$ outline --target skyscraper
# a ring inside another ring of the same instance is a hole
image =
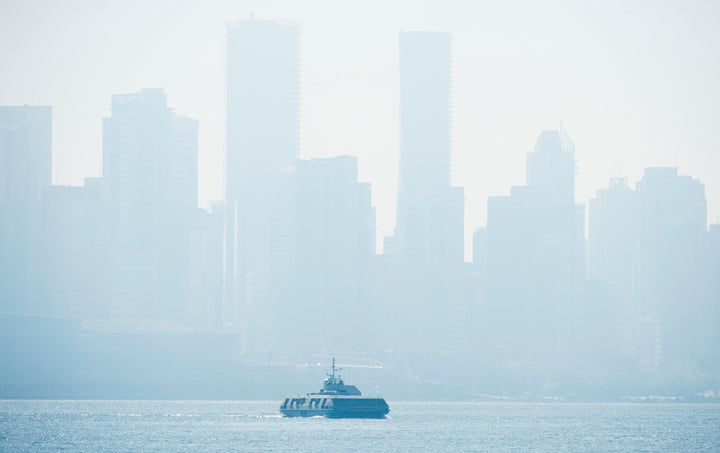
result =
[[[295,350],[306,347],[308,351],[339,349],[368,351],[378,337],[373,320],[373,303],[369,291],[370,266],[375,252],[375,210],[371,205],[371,188],[369,184],[358,182],[357,158],[350,156],[298,160],[296,176],[296,291],[295,302],[289,311],[294,322],[285,330],[294,337]],[[308,325],[313,325],[313,335],[304,335]]]
[[[574,202],[574,149],[570,140],[558,131],[543,131],[537,139],[534,150],[527,156],[527,185],[512,188],[510,196],[488,198],[487,251],[488,263],[486,320],[489,337],[497,339],[493,345],[499,357],[527,360],[567,361],[573,352],[573,327],[576,323],[576,291],[584,276],[581,245],[584,241],[581,217]]]
[[[197,205],[197,177],[198,125],[196,120],[176,116],[168,107],[165,93],[159,89],[145,89],[138,93],[115,95],[112,99],[112,116],[103,120],[103,177],[108,236],[108,254],[107,314],[116,317],[134,317],[173,318],[186,311],[186,302],[182,287],[185,277],[187,216]]]
[[[450,185],[450,153],[451,149],[450,132],[451,125],[450,106],[451,66],[450,34],[443,32],[401,32],[399,36],[400,82],[400,171],[399,208],[414,201],[426,192],[440,192]]]
[[[86,178],[84,186],[76,187],[52,185],[44,190],[42,203],[41,232],[40,244],[41,251],[38,269],[42,273],[34,285],[41,296],[39,301],[44,313],[51,315],[81,318],[95,318],[99,312],[98,302],[104,297],[103,272],[104,245],[108,238],[104,233],[101,221],[101,189],[100,178]]]
[[[393,237],[386,239],[384,258],[392,261],[399,277],[394,283],[400,290],[389,289],[386,294],[399,294],[398,298],[389,302],[392,312],[404,314],[397,317],[396,336],[402,347],[421,349],[432,344],[441,348],[450,346],[450,332],[457,332],[458,323],[462,320],[461,268],[464,262],[464,193],[462,187],[450,187],[451,117],[451,61],[450,34],[442,32],[401,32],[399,36],[400,90],[400,131],[396,227]]]
[[[678,175],[677,168],[647,168],[641,181],[637,184],[638,230],[638,310],[641,317],[658,320],[662,329],[662,350],[655,358],[670,364],[676,360],[699,355],[706,347],[700,336],[699,320],[710,311],[703,304],[703,274],[702,269],[707,228],[706,205],[704,185],[699,181],[689,176]]]
[[[40,201],[42,190],[51,184],[52,136],[52,110],[50,106],[0,106],[0,203],[35,202]]]
[[[602,303],[607,307],[614,302],[621,327],[625,349],[632,352],[641,361],[655,366],[663,363],[669,365],[680,359],[707,360],[714,351],[709,345],[713,336],[712,314],[717,302],[708,297],[708,239],[712,237],[706,226],[706,205],[703,183],[688,176],[679,176],[676,168],[647,168],[635,191],[629,189],[621,179],[612,179],[609,187],[600,191],[590,203],[588,250],[588,276],[601,282],[610,290],[610,296]]]
[[[619,327],[618,335],[623,341],[623,353],[629,353],[636,344],[638,315],[636,309],[635,287],[637,260],[637,216],[636,193],[629,188],[624,178],[612,178],[608,187],[597,191],[596,195],[589,203],[588,227],[587,274],[588,279],[600,283],[594,283],[596,289],[601,284],[606,286],[611,296],[604,299],[602,307]]]
[[[264,339],[247,337],[246,346],[259,342],[269,347],[275,339],[269,322],[279,301],[287,299],[288,281],[292,272],[292,221],[293,217],[292,174],[298,149],[299,121],[299,32],[295,26],[272,21],[249,19],[227,27],[227,80],[225,273],[224,316],[226,327],[251,332],[262,332]]]
[[[709,226],[705,263],[705,302],[707,310],[703,317],[701,324],[703,335],[701,338],[704,342],[707,350],[705,359],[709,363],[716,364],[720,359],[720,350],[715,345],[720,344],[720,278],[717,277],[720,275],[720,225],[714,224]]]
[[[436,266],[441,269],[451,263],[455,264],[463,262],[464,193],[461,188],[450,188],[451,148],[451,63],[450,34],[442,32],[401,32],[399,36],[400,78],[400,138],[396,233],[391,243],[397,255],[420,266]]]
[[[533,152],[528,153],[526,169],[526,185],[534,187],[542,187],[549,191],[552,197],[570,205],[574,204],[575,150],[572,142],[562,129],[543,131],[538,138]]]
[[[39,257],[40,213],[40,203],[43,191],[51,184],[52,132],[52,109],[48,106],[0,106],[0,275],[0,310],[39,313],[42,301],[35,295]]]

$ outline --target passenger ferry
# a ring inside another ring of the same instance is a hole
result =
[[[385,399],[377,397],[363,396],[357,387],[353,385],[345,385],[339,373],[340,369],[335,367],[335,360],[333,357],[331,371],[323,383],[323,387],[319,392],[309,393],[305,396],[289,397],[284,400],[280,407],[280,412],[287,417],[300,417],[323,416],[329,418],[384,418],[390,411]]]

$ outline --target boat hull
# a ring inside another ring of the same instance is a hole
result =
[[[322,416],[328,418],[384,418],[389,412],[389,407],[383,398],[353,397],[328,397],[320,398],[312,396],[308,397],[287,398],[280,407],[280,412],[287,417],[309,417]]]
[[[368,418],[381,419],[385,417],[389,411],[385,410],[368,410],[364,411],[350,410],[298,410],[285,410],[281,409],[280,412],[287,417],[310,417],[321,416],[327,418],[331,418],[335,419],[340,418]]]

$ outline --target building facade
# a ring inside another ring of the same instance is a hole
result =
[[[42,251],[40,246],[41,226],[41,209],[40,204],[44,190],[51,184],[52,140],[52,109],[48,106],[0,106],[0,275],[0,310],[22,313],[40,313],[43,309],[43,302],[35,284],[39,277],[37,273]]]
[[[165,93],[159,89],[145,89],[138,93],[115,95],[112,99],[112,115],[103,120],[103,199],[105,226],[108,233],[106,278],[105,315],[116,318],[132,318],[181,319],[187,311],[187,293],[181,283],[187,281],[187,218],[197,206],[198,124],[196,120],[176,116],[168,106]]]
[[[249,19],[229,26],[227,32],[227,77],[225,246],[223,322],[226,329],[243,331],[245,350],[276,347],[277,331],[272,322],[276,313],[282,310],[282,301],[291,299],[294,202],[292,191],[294,167],[298,149],[299,125],[299,30],[295,26],[272,21]]]

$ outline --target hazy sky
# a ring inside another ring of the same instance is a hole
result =
[[[451,32],[453,44],[453,183],[465,187],[467,236],[486,220],[486,196],[507,194],[512,185],[524,184],[525,158],[542,129],[556,129],[561,120],[576,145],[578,201],[585,202],[613,176],[626,176],[633,186],[646,166],[671,165],[705,183],[710,223],[720,220],[720,1],[704,1],[422,1],[204,1],[56,1],[0,0],[0,105],[47,104],[54,106],[53,182],[78,185],[85,176],[99,176],[102,145],[101,117],[108,116],[112,95],[153,87],[164,87],[175,112],[200,120],[200,202],[223,198],[225,41],[227,22],[248,17],[253,10],[256,18],[292,21],[301,25],[302,66],[300,158],[347,154],[359,156],[361,180],[372,183],[380,236],[391,234],[394,227],[398,128],[398,31],[403,30],[441,30]]]

